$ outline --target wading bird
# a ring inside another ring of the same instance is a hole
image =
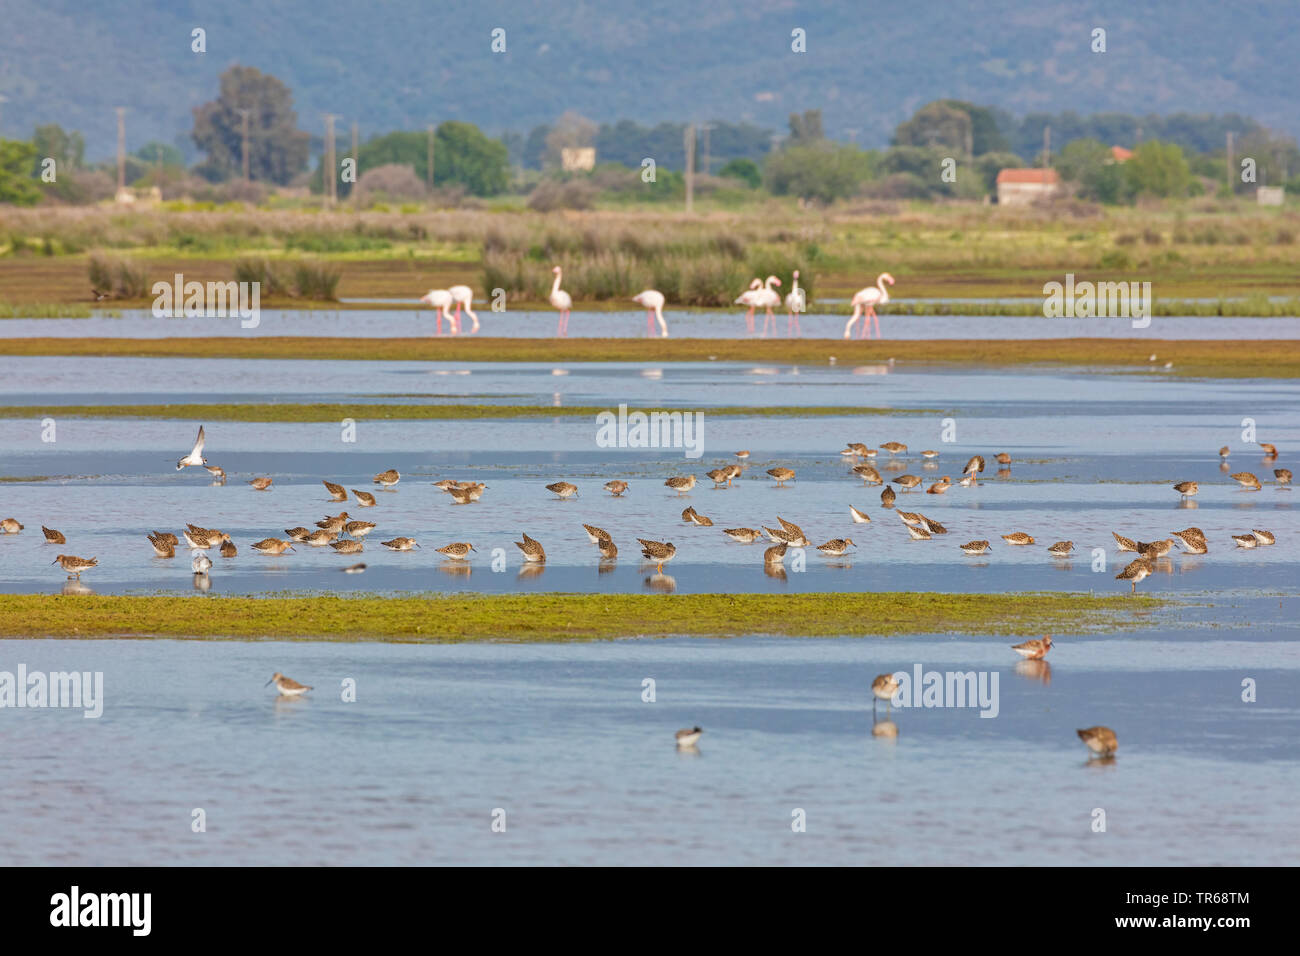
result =
[[[646,290],[631,299],[647,309],[647,322],[646,333],[647,337],[654,337],[654,324],[657,319],[662,337],[668,337],[668,332],[662,309],[666,301],[663,294],[655,290]]]
[[[881,337],[878,318],[874,306],[886,304],[890,299],[884,283],[894,284],[895,280],[889,273],[883,273],[878,276],[876,285],[859,290],[852,298],[853,313],[845,327],[844,338],[851,338],[853,326],[861,316],[863,322],[858,337],[866,337],[872,320],[875,320],[876,338]]]
[[[560,288],[562,277],[562,268],[557,265],[552,270],[555,277],[549,299],[550,304],[559,311],[559,319],[557,327],[557,337],[566,337],[569,317],[572,305],[572,297]]]

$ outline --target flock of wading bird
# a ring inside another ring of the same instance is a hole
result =
[[[733,304],[746,306],[747,334],[755,334],[754,318],[757,309],[763,309],[765,314],[761,337],[777,334],[777,321],[774,310],[783,306],[788,313],[787,336],[801,335],[799,315],[806,311],[806,296],[799,284],[799,270],[794,270],[791,291],[783,298],[775,289],[782,284],[779,277],[770,274],[765,280],[756,277]],[[442,324],[446,319],[451,335],[461,334],[461,308],[465,310],[472,323],[469,334],[479,332],[480,322],[472,307],[474,290],[465,285],[454,285],[446,289],[430,289],[419,301],[435,310],[437,336],[442,334]],[[857,291],[850,299],[853,310],[843,332],[844,339],[852,338],[854,326],[861,320],[858,337],[867,338],[874,319],[875,337],[880,338],[879,318],[874,308],[887,304],[891,298],[885,284],[894,285],[895,278],[887,272],[879,274],[875,284]],[[666,296],[657,290],[647,289],[630,299],[647,310],[646,336],[668,337],[669,333],[663,310],[667,302]],[[573,303],[571,295],[561,288],[563,268],[557,265],[552,270],[555,278],[547,301],[558,311],[557,337],[566,337]]]
[[[938,520],[895,506],[899,495],[918,491],[928,495],[944,495],[954,486],[976,486],[987,465],[983,456],[971,456],[956,483],[946,474],[923,488],[924,478],[907,472],[887,481],[870,461],[884,451],[889,457],[885,470],[903,470],[909,446],[892,440],[874,448],[854,441],[839,452],[851,465],[850,473],[866,485],[883,485],[880,506],[895,513],[912,539],[932,540],[949,532]],[[281,555],[299,545],[330,548],[343,556],[363,553],[365,539],[378,524],[357,518],[345,510],[315,522],[315,530],[304,525],[283,530],[287,538],[267,537],[249,545],[263,555]],[[239,551],[228,532],[189,523],[179,534],[154,531],[147,536],[157,558],[173,558],[183,539],[190,552],[197,586],[202,588],[213,565],[207,551],[216,550],[222,558],[234,558]],[[1180,539],[1186,554],[1204,555],[1209,551],[1209,542],[1200,527],[1189,527],[1168,538],[1145,542],[1113,532],[1118,551],[1138,554],[1115,578],[1131,583],[1131,592],[1169,556]],[[764,570],[773,577],[785,577],[783,562],[789,549],[814,546],[800,526],[778,515],[772,526],[726,528],[722,534],[747,546],[766,537],[773,544],[763,552]],[[638,537],[639,551],[662,579],[664,566],[677,556],[677,546],[672,542]],[[486,483],[445,479],[433,483],[460,506],[477,502],[487,488]],[[204,467],[220,484],[226,480],[225,470],[204,458],[205,432],[201,425],[193,449],[176,463],[177,471],[190,467]],[[705,472],[716,489],[730,488],[743,473],[749,451],[738,451],[733,462]],[[620,549],[607,530],[585,523],[581,526],[600,553],[601,570],[608,570]],[[519,547],[526,570],[539,571],[547,559],[543,543],[523,532]],[[475,549],[471,542],[453,541],[435,549],[448,561],[465,567]],[[98,564],[97,558],[60,554],[54,560],[74,579]],[[1276,535],[1261,528],[1231,537],[1238,549],[1274,545]],[[832,538],[814,547],[828,558],[841,558],[857,545],[850,537]],[[696,475],[669,476],[663,483],[681,498],[697,487]],[[1182,480],[1171,487],[1184,506],[1192,507],[1201,483]],[[1032,534],[1016,529],[1000,536],[1007,546],[1028,547],[1038,543]],[[420,547],[415,537],[398,536],[380,542],[391,551],[409,551]],[[765,471],[779,488],[796,479],[795,469],[778,465]],[[559,499],[574,498],[579,490],[576,484],[562,480],[544,486]],[[684,523],[712,528],[714,521],[689,505],[680,515]],[[990,552],[990,540],[975,539],[958,546],[964,555],[977,556]],[[1229,476],[1247,491],[1261,491],[1262,484],[1254,474],[1242,471]],[[373,483],[393,491],[402,478],[395,468],[373,476]],[[1052,558],[1068,558],[1074,550],[1074,542],[1062,539],[1045,548]],[[324,480],[331,502],[349,502],[349,488]],[[374,507],[378,499],[374,493],[350,488],[357,507]],[[1278,489],[1289,490],[1293,474],[1286,468],[1275,468],[1274,481]],[[603,489],[613,496],[623,496],[630,484],[617,478],[604,483]],[[262,475],[247,482],[256,493],[271,490],[274,478]],[[12,517],[0,521],[0,533],[17,534],[25,526]],[[47,543],[62,545],[68,540],[60,531],[42,526]],[[1010,475],[1011,456],[1004,452],[996,455],[1000,477]],[[870,514],[850,505],[850,516],[854,524],[871,523]],[[1277,449],[1273,444],[1259,443],[1266,463],[1276,463]],[[937,450],[920,451],[925,468],[936,468]],[[1230,471],[1228,446],[1220,448],[1221,471]],[[343,569],[353,573],[366,570],[364,562]],[[670,579],[659,583],[671,591]]]

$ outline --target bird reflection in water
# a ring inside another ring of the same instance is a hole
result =
[[[1014,672],[1018,675],[1027,679],[1035,680],[1045,685],[1050,685],[1052,669],[1049,662],[1040,659],[1038,660],[1020,660],[1014,666]]]
[[[675,591],[677,587],[677,583],[674,577],[663,573],[659,572],[650,575],[645,579],[644,583],[647,589],[663,593],[671,593]]]

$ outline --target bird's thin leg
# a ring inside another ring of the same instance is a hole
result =
[[[746,315],[747,333],[751,335],[755,333],[753,317],[755,309],[752,307],[747,310]]]

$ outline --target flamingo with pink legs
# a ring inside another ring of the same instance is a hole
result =
[[[559,321],[557,327],[557,337],[567,337],[568,320],[572,304],[571,296],[560,288],[562,273],[561,267],[557,265],[553,269],[555,278],[549,299],[550,304],[559,311]]]
[[[446,317],[453,334],[458,333],[458,324],[448,310],[453,303],[452,294],[447,290],[432,289],[418,301],[427,304],[437,310],[437,329],[436,334],[440,336],[442,332],[442,321]]]
[[[785,301],[789,314],[787,329],[787,334],[789,338],[796,334],[802,336],[799,320],[799,313],[806,311],[806,303],[803,291],[799,286],[799,270],[794,270],[791,292],[786,296]]]
[[[747,333],[751,335],[754,333],[754,313],[759,303],[757,302],[758,291],[763,284],[761,279],[753,278],[748,290],[735,300],[734,304],[744,305],[748,307],[746,313]]]
[[[480,324],[477,316],[472,308],[473,292],[470,287],[463,285],[453,285],[448,290],[455,302],[455,319],[457,332],[460,328],[460,314],[462,306],[472,322],[471,334],[479,332]]]
[[[889,294],[885,287],[885,283],[894,284],[895,280],[889,273],[883,273],[878,276],[876,285],[864,288],[852,296],[853,313],[845,327],[844,338],[851,338],[853,325],[861,316],[863,323],[858,337],[866,337],[872,320],[875,320],[876,337],[880,338],[880,328],[875,306],[886,304],[889,300]]]
[[[772,287],[773,285],[780,286],[782,281],[775,275],[769,275],[762,289],[757,290],[758,305],[765,309],[765,316],[762,337],[766,337],[770,326],[772,334],[776,335],[776,321],[773,309],[780,306],[782,302],[781,296]]]
[[[668,332],[662,310],[665,303],[665,298],[663,294],[655,290],[646,290],[631,299],[647,309],[647,328],[646,333],[647,337],[654,337],[654,323],[656,318],[663,337],[668,337]]]

